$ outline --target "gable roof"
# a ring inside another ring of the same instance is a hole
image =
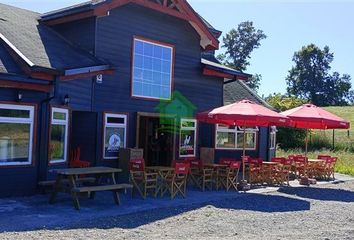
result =
[[[92,0],[87,2],[43,14],[40,17],[40,21],[44,22],[48,25],[55,25],[95,16],[107,16],[110,10],[116,8],[129,4],[137,4],[176,17],[180,18],[189,22],[191,25],[201,37],[200,43],[203,49],[209,50],[214,49],[214,50],[219,48],[218,36],[220,36],[221,32],[213,28],[206,20],[201,18],[193,9],[186,0],[143,0]]]
[[[39,23],[37,19],[41,14],[30,11],[14,7],[8,5],[0,4],[0,43],[9,51],[11,51],[13,57],[15,57],[16,63],[22,65],[21,67],[27,68],[31,70],[42,71],[48,71],[54,74],[65,75],[65,71],[75,69],[80,69],[89,67],[106,66],[108,69],[108,64],[96,58],[92,55],[74,46],[49,27],[44,24]],[[6,55],[2,50],[1,56],[3,59]]]
[[[236,80],[236,81],[228,83],[224,85],[224,105],[226,105],[246,99],[252,101],[256,103],[264,106],[272,110],[274,110],[274,108],[270,105],[251,89],[242,81],[238,80]]]

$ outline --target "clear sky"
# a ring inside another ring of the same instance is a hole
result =
[[[354,77],[354,0],[321,0],[315,0],[309,1],[301,0],[189,0],[189,4],[216,28],[224,32],[224,33],[237,26],[241,21],[252,20],[256,27],[263,30],[267,34],[268,38],[262,42],[262,46],[252,54],[251,65],[247,70],[248,74],[259,73],[264,77],[261,83],[260,94],[267,95],[274,92],[285,93],[286,89],[285,78],[292,65],[292,57],[295,51],[299,50],[302,46],[313,43],[322,48],[327,44],[336,55],[331,69],[343,73],[347,73]],[[40,12],[45,12],[85,1],[86,0],[62,0],[58,1],[48,0],[0,0],[0,2]]]

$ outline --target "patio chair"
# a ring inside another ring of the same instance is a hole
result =
[[[152,191],[155,198],[157,195],[157,182],[158,174],[156,173],[150,173],[146,172],[145,167],[145,163],[144,159],[137,159],[135,160],[130,160],[129,164],[130,176],[130,181],[133,186],[132,195],[135,189],[136,190],[137,190],[143,199],[147,199],[146,198],[149,191]]]
[[[220,187],[224,187],[228,192],[231,188],[233,188],[237,191],[238,176],[241,165],[241,162],[231,161],[226,168],[217,168],[217,173],[216,187],[217,191]]]
[[[198,159],[197,159],[190,161],[190,175],[191,179],[195,186],[199,187],[203,192],[207,188],[212,191],[212,187],[214,180],[213,178],[214,174],[214,169],[209,167],[204,166],[202,161]]]
[[[338,159],[337,157],[332,157],[326,160],[326,162],[325,175],[326,179],[330,180],[332,176],[332,180],[335,180],[335,175],[334,177],[335,170],[335,166]]]
[[[282,185],[286,182],[289,187],[290,185],[290,174],[292,167],[292,163],[293,161],[284,157],[280,157],[278,158],[272,158],[272,162],[280,163],[278,164],[280,165],[275,166],[273,170],[273,179],[274,183]]]
[[[170,194],[172,200],[173,199],[177,196],[176,195],[180,193],[184,199],[186,196],[186,188],[189,170],[189,165],[186,163],[176,163],[175,166],[175,171],[171,175],[167,176],[164,183],[164,187],[161,194],[162,196],[167,192],[171,193]]]
[[[220,164],[226,165],[230,165],[232,162],[236,162],[237,160],[233,158],[220,158],[219,163]]]
[[[72,168],[83,168],[90,167],[90,162],[81,160],[81,151],[80,147],[76,147],[78,148],[71,150],[70,154],[69,163],[69,167]]]
[[[262,168],[263,160],[261,159],[251,159],[249,163],[249,183],[252,184],[263,183],[264,179],[264,173]]]
[[[306,176],[308,172],[308,158],[303,156],[296,156],[294,157],[295,175],[298,179],[299,178],[302,176]]]

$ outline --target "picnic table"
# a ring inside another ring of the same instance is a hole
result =
[[[78,195],[81,193],[88,193],[92,200],[95,196],[95,192],[100,191],[112,191],[114,199],[117,205],[120,205],[120,200],[118,191],[121,190],[131,189],[133,185],[129,184],[117,184],[115,177],[115,174],[123,171],[115,168],[105,167],[89,167],[87,168],[78,168],[58,169],[54,169],[50,171],[56,174],[56,180],[54,186],[54,191],[51,193],[49,201],[50,204],[54,204],[58,193],[62,192],[71,194],[73,201],[74,207],[78,210],[80,209],[80,205]],[[82,176],[86,176],[87,175],[91,175],[95,177],[95,181],[94,185],[87,186],[83,186]],[[110,182],[104,182],[100,181],[105,178]]]

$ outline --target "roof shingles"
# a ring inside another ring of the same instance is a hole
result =
[[[39,15],[41,14],[14,7],[8,5],[0,4],[0,15],[3,20],[0,21],[0,33],[26,57],[35,65],[41,67],[59,70],[63,70],[87,67],[101,65],[105,64],[90,54],[82,50],[77,48],[72,45],[53,30],[47,26],[38,22]]]

